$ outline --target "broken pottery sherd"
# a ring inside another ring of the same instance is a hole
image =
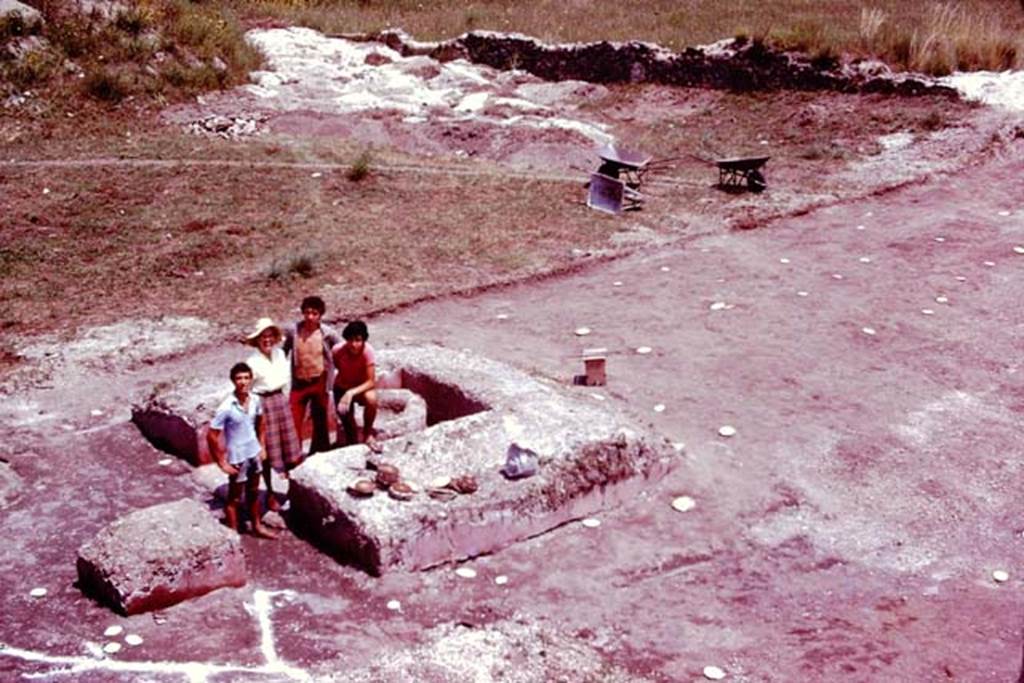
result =
[[[373,481],[366,479],[360,479],[352,483],[347,489],[348,493],[356,497],[367,497],[372,496],[376,489],[376,486]]]

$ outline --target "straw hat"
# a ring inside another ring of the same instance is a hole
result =
[[[275,324],[271,318],[263,317],[256,322],[254,332],[244,338],[244,343],[253,346],[257,346],[257,341],[261,334],[268,329],[272,329],[276,334],[275,344],[281,341],[283,335],[281,329]]]

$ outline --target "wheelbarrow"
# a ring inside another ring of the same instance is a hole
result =
[[[762,156],[760,157],[750,157],[719,159],[714,161],[719,171],[718,187],[723,190],[736,192],[745,189],[757,193],[763,192],[766,188],[766,180],[761,170],[771,156]]]

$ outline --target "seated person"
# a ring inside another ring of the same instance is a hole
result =
[[[347,323],[342,333],[344,342],[333,346],[332,357],[337,372],[334,383],[333,392],[339,418],[344,430],[346,445],[359,443],[357,426],[355,421],[353,403],[359,403],[364,406],[362,435],[364,443],[374,452],[380,452],[373,427],[378,408],[375,375],[375,356],[373,348],[368,342],[368,328],[364,321],[358,320]]]

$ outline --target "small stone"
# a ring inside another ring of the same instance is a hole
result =
[[[709,680],[723,680],[726,676],[725,671],[718,667],[709,665],[704,667],[703,672],[704,677]]]
[[[680,496],[673,499],[671,504],[672,508],[679,512],[686,512],[696,508],[696,501],[692,498],[688,496]]]
[[[876,331],[874,328],[868,327],[863,327],[861,331],[865,334],[871,336],[872,336],[876,335]]]
[[[94,416],[99,416],[103,415],[103,411],[98,409],[93,409],[90,411],[90,415]]]
[[[50,194],[51,190],[48,188],[43,188],[42,192],[45,196],[46,195]]]
[[[656,404],[653,408],[654,412],[660,413],[665,411],[666,407],[664,404]]]
[[[997,264],[996,263],[992,261],[985,261],[984,260],[983,265],[987,267],[993,267]]]
[[[796,292],[797,296],[801,297],[805,297],[809,296],[809,292],[802,290]]]
[[[718,301],[713,303],[708,308],[713,311],[724,310],[727,305],[725,302]]]
[[[865,256],[858,258],[859,262],[867,264],[872,262],[872,258]]]
[[[866,228],[866,226],[862,224],[861,225],[857,225],[856,228],[858,230],[865,230]]]
[[[955,276],[955,279],[960,282],[964,282],[968,279],[964,276]]]
[[[831,277],[836,280],[842,280],[844,276],[843,275],[838,273],[834,273]]]
[[[998,583],[1003,583],[1009,580],[1009,573],[1004,570],[994,570],[992,573],[992,579]]]
[[[124,639],[125,643],[129,645],[134,647],[143,644],[143,638],[136,634],[127,634]]]
[[[926,308],[922,309],[921,308],[921,313],[925,315],[934,315],[935,311],[933,309]]]
[[[599,401],[603,401],[606,400],[605,396],[600,394],[595,393],[591,393],[593,394],[590,394],[592,398]]]
[[[1007,210],[1002,210],[998,212],[999,217],[1000,216],[1007,216],[1011,215],[1011,212]]]
[[[1017,254],[1024,254],[1024,246],[1018,245],[1013,248],[1013,251]]]
[[[663,266],[659,269],[663,272],[668,272],[672,269],[668,266]]]
[[[401,605],[400,601],[396,599],[391,599],[393,600],[388,601],[386,605],[386,609],[393,611],[398,611],[401,609]]]
[[[472,579],[476,577],[477,573],[474,569],[467,567],[460,567],[455,570],[456,575],[462,578],[468,579]]]
[[[941,295],[935,298],[935,301],[938,303],[944,304],[948,303],[949,299],[945,296]]]
[[[111,625],[104,631],[103,636],[110,638],[115,637],[119,635],[124,631],[123,627],[119,625]]]
[[[118,652],[122,649],[122,645],[117,642],[109,642],[103,646],[103,651],[108,654],[114,654]]]
[[[34,598],[40,598],[44,597],[48,594],[48,590],[43,587],[37,587],[30,590],[29,595]]]
[[[864,217],[871,217],[873,216],[873,212],[871,211],[869,211],[864,214]]]
[[[790,259],[785,257],[783,257],[779,259],[779,262],[783,264],[788,264],[790,263]]]
[[[737,431],[735,427],[731,425],[722,425],[718,430],[718,435],[725,437],[731,437],[736,435]]]
[[[510,579],[505,575],[499,575],[494,578],[494,583],[498,585],[506,585]]]
[[[158,465],[166,467],[167,466],[171,465],[173,463],[173,459],[171,458],[163,458],[158,461]]]
[[[581,524],[585,527],[590,528],[596,528],[601,525],[601,521],[596,518],[586,518],[581,520]]]
[[[318,178],[322,177],[323,174],[320,172],[313,172],[310,177],[313,178]]]
[[[620,287],[623,286],[623,282],[621,281],[615,281],[611,284],[616,287]]]
[[[504,313],[500,313],[495,316],[497,320],[507,320],[509,317],[509,315]]]
[[[673,442],[672,445],[673,449],[678,453],[684,452],[685,448],[685,442]]]
[[[642,355],[650,354],[652,352],[652,348],[648,346],[640,346],[635,349],[636,353]]]
[[[945,238],[940,236],[941,237],[936,237],[935,236],[934,241],[940,243],[945,242]]]
[[[590,334],[591,332],[590,328],[586,327],[579,327],[573,332],[578,336],[585,336]]]

